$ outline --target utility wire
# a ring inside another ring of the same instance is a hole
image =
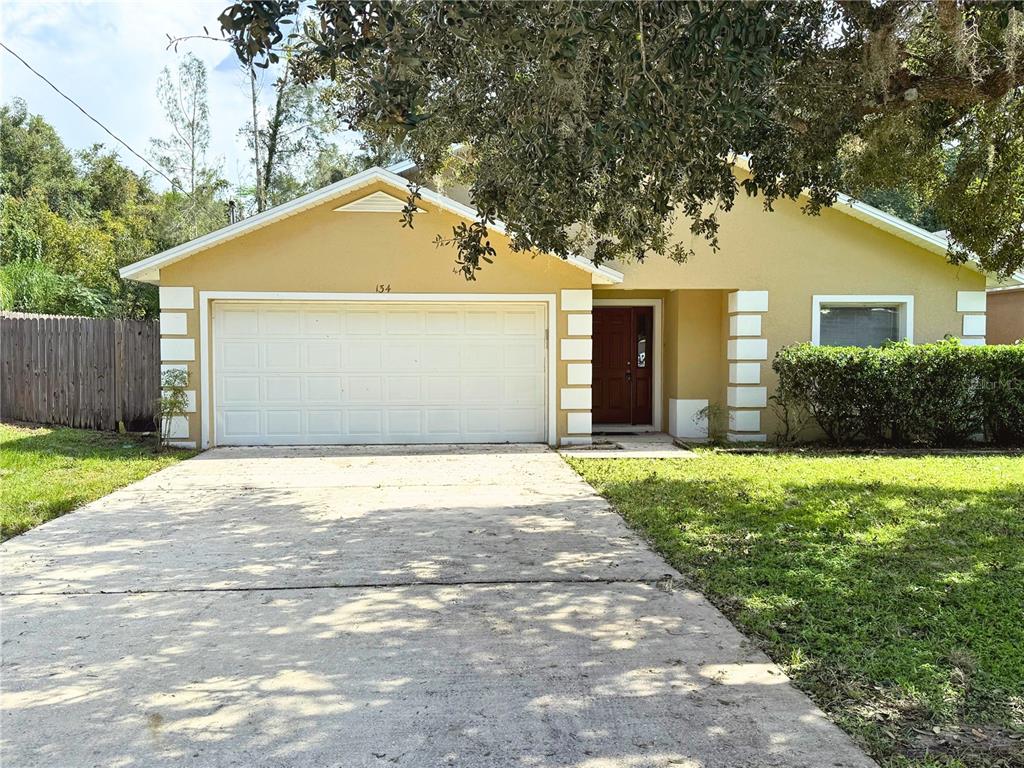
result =
[[[33,67],[23,58],[0,40],[0,46],[17,59],[28,69],[74,106],[88,118],[155,172],[165,179],[172,187],[177,187],[180,192],[191,199],[190,195],[177,183],[146,158],[115,134],[102,123],[88,112],[79,104]]]

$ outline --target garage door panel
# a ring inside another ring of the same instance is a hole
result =
[[[353,410],[349,411],[349,432],[355,436],[374,436],[378,437],[382,435],[382,414],[380,410],[375,409],[371,410]]]
[[[236,370],[250,371],[259,367],[259,344],[255,342],[224,341],[218,357],[219,366],[223,371]]]
[[[297,437],[303,434],[303,414],[298,410],[265,410],[264,414],[266,434],[271,437]]]
[[[423,332],[423,314],[419,311],[391,311],[386,314],[385,319],[386,330],[389,335],[421,335]]]
[[[263,379],[263,402],[273,404],[299,404],[302,400],[301,391],[302,387],[300,376],[282,376],[280,377],[267,377]]]
[[[216,394],[220,403],[227,405],[258,405],[260,401],[260,376],[235,376],[223,375],[219,380]]]
[[[227,438],[243,437],[252,438],[259,437],[261,433],[261,413],[257,410],[230,410],[222,414],[222,435]]]
[[[341,368],[341,343],[336,341],[308,341],[302,343],[302,361],[304,370],[337,370]]]
[[[501,368],[503,355],[501,348],[496,340],[489,343],[467,343],[460,348],[460,371],[493,371]]]
[[[461,315],[458,311],[452,310],[448,311],[442,310],[428,310],[425,314],[425,325],[424,332],[429,335],[438,334],[445,335],[459,333],[462,327],[461,322]]]
[[[341,320],[342,316],[340,310],[332,310],[324,311],[310,310],[302,313],[303,332],[308,335],[325,335],[336,336],[342,332]]]
[[[259,320],[259,331],[261,335],[266,336],[282,335],[295,336],[299,334],[301,318],[298,310],[280,310],[274,309],[260,311]]]
[[[261,363],[263,368],[293,371],[299,369],[300,365],[299,345],[293,342],[263,342],[262,347],[262,358]]]
[[[348,371],[358,372],[363,371],[381,371],[382,353],[382,346],[380,340],[372,341],[350,341],[342,344],[343,368]]]
[[[350,335],[380,335],[383,327],[383,319],[382,312],[378,311],[347,311],[345,314],[345,332]]]
[[[311,403],[342,402],[342,376],[313,376],[305,377],[305,384],[306,388],[305,401]]]
[[[258,303],[214,304],[214,440],[220,444],[277,444],[543,441],[546,434],[546,314],[543,305],[516,304],[474,305],[375,305]]]
[[[343,433],[343,410],[329,410],[317,409],[307,411],[307,433],[313,437],[328,437],[339,438]]]

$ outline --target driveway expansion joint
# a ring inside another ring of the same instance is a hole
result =
[[[675,587],[685,586],[677,579],[667,574],[656,578],[608,578],[472,580],[451,581],[435,580],[420,580],[400,582],[375,582],[360,584],[327,584],[239,587],[211,587],[122,590],[88,590],[0,592],[0,597],[39,597],[109,595],[185,594],[220,593],[283,592],[325,590],[371,590],[404,589],[418,587],[504,586],[527,585],[536,586],[553,585],[645,585],[668,591],[666,584]]]

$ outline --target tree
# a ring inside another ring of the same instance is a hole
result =
[[[206,67],[202,61],[190,54],[185,54],[174,75],[166,66],[158,79],[157,93],[171,130],[167,138],[151,139],[151,151],[156,164],[173,179],[173,194],[164,198],[165,210],[161,220],[168,229],[165,239],[173,245],[205,234],[227,223],[224,204],[219,196],[228,184],[207,160],[210,138]]]
[[[260,69],[249,63],[242,64],[249,87],[253,118],[240,130],[253,154],[254,181],[253,206],[258,213],[318,187],[323,175],[316,169],[331,156],[343,162],[344,155],[329,139],[338,131],[338,121],[321,99],[319,89],[296,81],[289,61],[285,59],[274,80],[269,107],[265,120],[260,118],[262,89],[257,73]]]
[[[313,3],[301,34],[289,36],[300,2],[244,0],[227,7],[219,21],[242,60],[273,64],[284,42],[295,48],[292,64],[299,82],[331,81],[337,89],[337,110],[372,140],[396,142],[415,158],[429,177],[446,165],[453,146],[470,156],[471,193],[481,221],[453,236],[466,277],[475,275],[487,224],[502,218],[516,248],[591,255],[597,260],[644,258],[653,251],[683,261],[689,248],[670,237],[672,218],[684,215],[694,233],[717,245],[718,213],[731,207],[739,191],[760,195],[769,210],[776,199],[807,196],[803,207],[812,215],[833,202],[850,162],[865,188],[907,188],[946,223],[953,238],[948,257],[958,263],[976,254],[984,268],[1006,275],[1024,265],[1024,128],[1024,2],[987,3],[970,0],[878,0],[874,2],[622,2],[452,3],[428,0]],[[737,154],[748,157],[751,173],[738,179],[731,162]]]
[[[0,300],[4,309],[62,314],[106,315],[136,317],[154,316],[157,305],[154,287],[120,280],[117,268],[150,255],[154,249],[152,223],[157,199],[148,181],[122,164],[115,154],[98,145],[74,154],[66,148],[54,129],[39,116],[29,114],[25,102],[18,100],[0,109],[0,133],[4,162],[0,182]]]

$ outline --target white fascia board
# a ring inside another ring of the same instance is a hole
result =
[[[158,284],[160,268],[184,259],[199,252],[314,207],[379,180],[405,191],[409,181],[390,170],[379,167],[374,167],[256,215],[122,268],[118,271],[122,278]],[[478,212],[473,208],[428,188],[420,187],[421,199],[462,218],[476,220]],[[606,267],[599,267],[583,257],[573,256],[566,260],[570,263],[592,274],[594,282],[621,283],[624,275]],[[490,229],[507,236],[506,226],[497,219],[489,225]]]
[[[400,175],[401,174],[409,171],[417,167],[416,161],[411,160],[403,160],[387,166],[384,168],[391,173]]]

